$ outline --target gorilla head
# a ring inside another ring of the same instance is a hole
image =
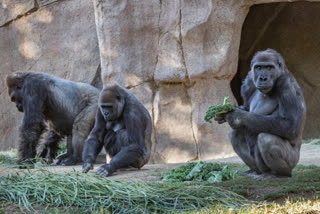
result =
[[[6,83],[11,101],[16,103],[16,108],[19,110],[17,111],[23,112],[23,102],[22,95],[23,85],[23,81],[26,76],[26,74],[21,72],[16,72],[18,73],[8,75],[6,78]]]
[[[108,88],[105,88],[101,94],[100,93],[99,102],[99,107],[102,114],[106,121],[114,121],[118,119],[122,114],[124,107],[125,99],[119,92],[119,91],[112,87]]]
[[[280,76],[285,73],[286,68],[285,65],[284,60],[280,54],[275,51],[271,49],[266,49],[268,50],[258,52],[256,53],[251,62],[251,70],[250,72],[252,76],[251,77],[257,89],[261,92],[265,94],[269,93],[272,89],[276,81],[279,77]]]

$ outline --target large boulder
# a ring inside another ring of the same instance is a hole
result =
[[[4,80],[6,75],[12,72],[19,71],[38,71],[50,73],[60,77],[72,80],[98,84],[97,78],[100,79],[100,65],[99,53],[92,2],[85,0],[55,1],[40,1],[36,5],[34,0],[30,1],[25,0],[13,1],[8,1],[4,0],[0,8],[0,26],[0,48],[1,52],[0,63],[1,76],[0,81],[1,92],[0,97],[1,102],[0,115],[1,119],[0,128],[0,149],[6,149],[15,147],[18,140],[18,130],[22,115],[16,109],[14,104],[10,102],[5,86]]]

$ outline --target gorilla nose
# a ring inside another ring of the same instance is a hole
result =
[[[259,81],[264,82],[268,80],[268,78],[266,77],[261,77],[260,76]]]

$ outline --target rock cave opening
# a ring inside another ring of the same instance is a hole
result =
[[[303,90],[307,106],[307,119],[304,132],[304,139],[320,138],[320,39],[320,3],[312,2],[289,2],[285,3],[272,3],[255,5],[251,7],[243,25],[242,29],[239,52],[238,70],[231,83],[231,89],[239,104],[241,104],[240,88],[242,81],[247,74],[250,68],[250,61],[256,51],[272,48],[281,53],[285,60],[288,68],[294,75]]]

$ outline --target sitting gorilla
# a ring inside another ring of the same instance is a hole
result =
[[[99,99],[99,109],[97,112],[96,119],[94,127],[86,141],[83,153],[83,172],[85,173],[92,169],[93,169],[93,164],[98,154],[101,150],[103,146],[112,159],[111,158],[110,164],[106,164],[100,167],[97,171],[98,174],[102,176],[109,176],[118,169],[130,167],[139,168],[139,169],[147,163],[150,157],[151,151],[151,141],[152,125],[151,118],[146,108],[131,94],[125,89],[117,85],[105,88],[101,91]]]
[[[241,90],[241,94],[245,104],[231,112],[216,116],[215,120],[221,123],[227,121],[232,129],[230,136],[232,145],[235,151],[240,157],[250,168],[247,175],[260,179],[285,176],[289,178],[292,174],[292,170],[298,162],[306,114],[306,107],[302,91],[292,74],[288,70],[282,57],[279,53],[271,49],[256,53],[251,62],[251,69],[243,83]]]
[[[91,85],[65,80],[49,74],[33,72],[17,72],[7,76],[6,81],[11,102],[15,102],[18,110],[24,113],[24,117],[20,129],[20,139],[18,151],[19,164],[30,164],[36,153],[36,147],[40,137],[47,126],[49,129],[45,141],[38,155],[51,161],[56,155],[58,147],[58,143],[63,137],[67,136],[67,154],[59,159],[58,164],[65,165],[73,165],[80,161],[84,143],[94,123],[97,107],[97,103],[99,91]]]

